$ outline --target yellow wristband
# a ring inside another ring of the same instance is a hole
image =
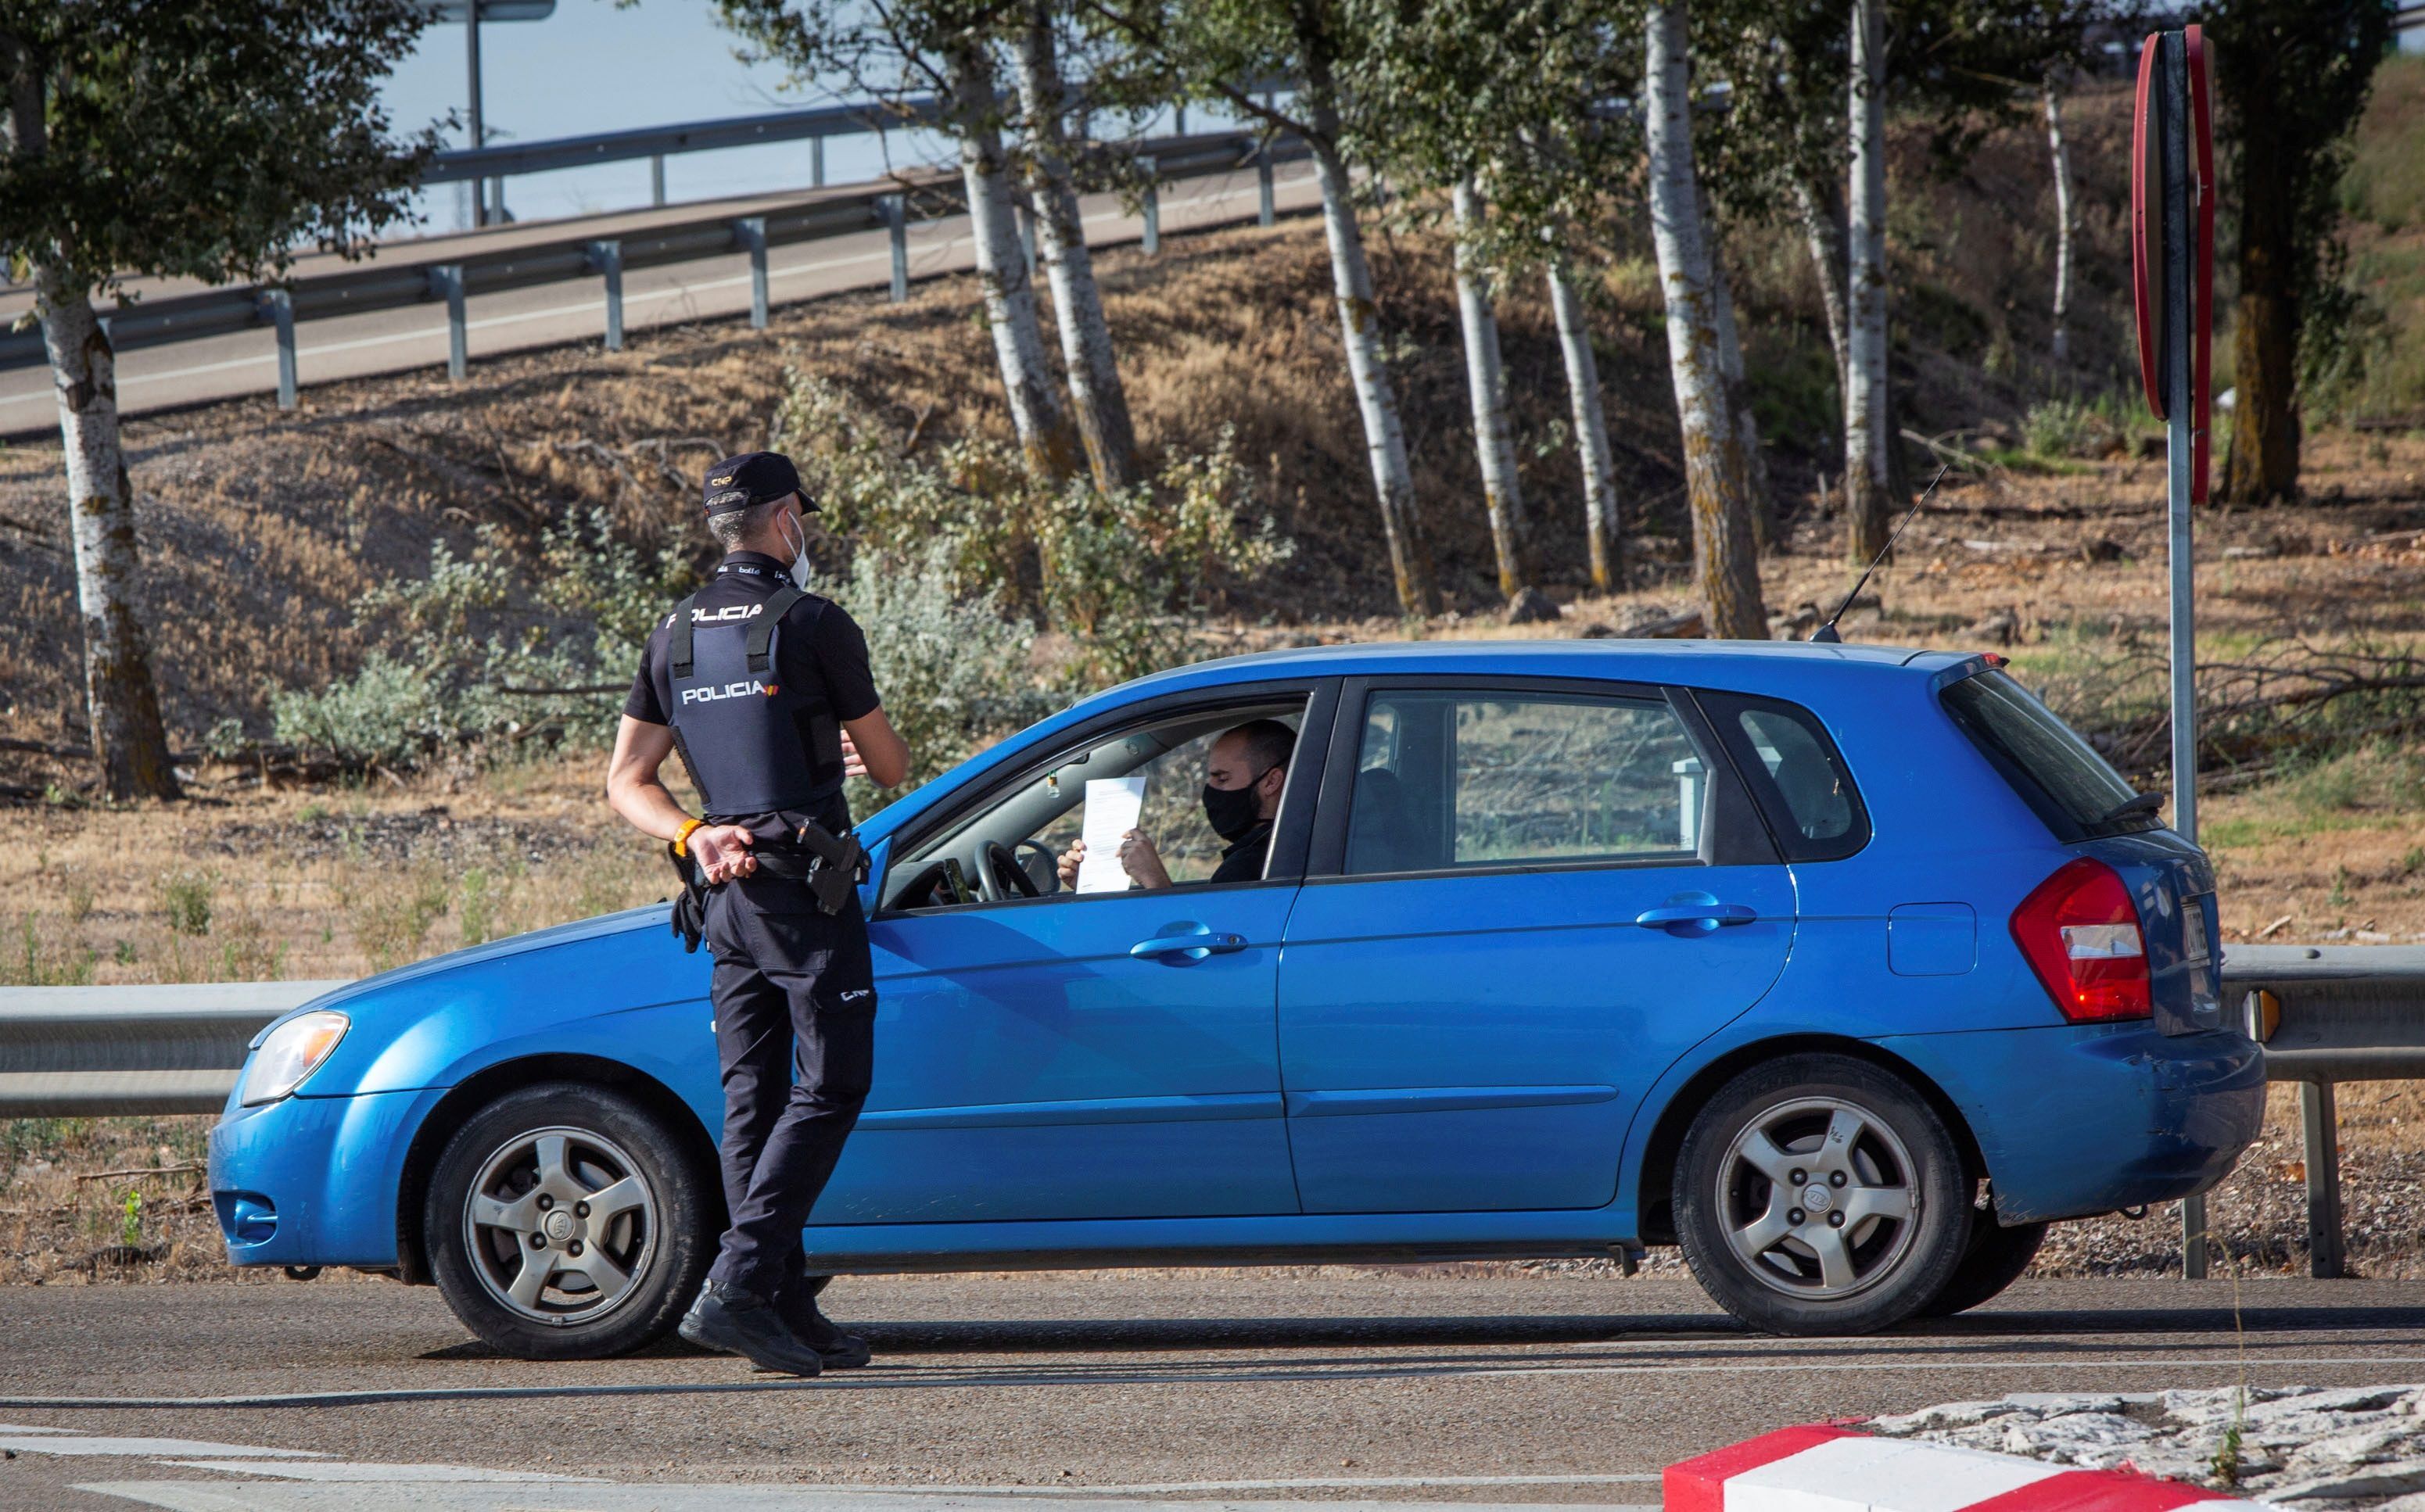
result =
[[[672,843],[676,855],[687,858],[688,854],[686,842],[693,833],[703,826],[705,821],[698,818],[690,818],[683,822]]]

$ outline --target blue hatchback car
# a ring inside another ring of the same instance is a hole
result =
[[[2259,1125],[2261,1053],[2221,1011],[2210,864],[1992,658],[1837,645],[1598,642],[1342,646],[1212,661],[1121,686],[1005,740],[865,823],[879,1019],[874,1095],[805,1236],[814,1268],[838,1272],[1602,1255],[1675,1243],[1713,1298],[1758,1328],[1793,1334],[1867,1330],[1981,1303],[2024,1269],[2051,1222],[2189,1195],[2221,1179]],[[669,1330],[703,1279],[723,1218],[712,1151],[721,1108],[703,955],[685,954],[659,906],[468,949],[345,987],[265,1030],[211,1141],[210,1184],[234,1263],[356,1265],[435,1284],[475,1334],[518,1355],[585,1357],[637,1348]],[[1197,793],[1210,740],[1258,718],[1297,732],[1261,878],[1218,883]],[[1077,835],[1090,780],[1137,777],[1172,887],[1064,890],[1053,858]]]

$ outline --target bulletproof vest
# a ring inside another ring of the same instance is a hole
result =
[[[775,649],[782,617],[807,595],[788,582],[763,600],[701,610],[688,597],[675,611],[667,647],[672,698],[669,711],[675,742],[709,815],[717,819],[812,807],[843,785],[840,732],[821,686],[795,687],[777,680]]]

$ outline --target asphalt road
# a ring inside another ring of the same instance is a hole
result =
[[[277,373],[274,334],[266,326],[125,352],[118,359],[120,412],[132,415],[274,390]],[[301,323],[297,330],[298,380],[301,386],[444,364],[448,348],[444,306],[429,304]],[[466,305],[470,359],[603,337],[603,287],[594,279],[537,286],[474,297]],[[625,272],[626,331],[747,314],[751,295],[747,258],[738,253]],[[770,300],[778,306],[843,291],[883,287],[891,278],[890,240],[880,230],[774,247],[768,253]],[[715,211],[740,217],[814,194],[680,206],[572,222],[541,222],[397,245],[390,256],[419,263],[561,237],[573,228],[597,238],[630,234],[653,222],[693,219]],[[1160,222],[1164,234],[1254,218],[1260,196],[1255,173],[1250,169],[1166,184],[1160,199]],[[0,437],[56,432],[56,402],[47,367],[0,370]],[[972,268],[973,242],[964,215],[910,224],[907,232],[913,279]],[[1109,194],[1081,201],[1091,247],[1137,242],[1143,224]],[[1309,164],[1289,164],[1276,170],[1275,205],[1282,214],[1307,210],[1320,200]],[[22,313],[31,295],[0,291],[0,321]],[[140,285],[154,295],[186,292],[189,282]],[[297,272],[318,272],[331,260],[313,257]]]
[[[543,1365],[500,1359],[473,1345],[432,1291],[335,1278],[307,1284],[9,1288],[0,1295],[0,1506],[587,1508],[748,1506],[897,1512],[1038,1494],[1121,1503],[1224,1502],[1656,1504],[1658,1472],[1671,1461],[1784,1424],[2020,1392],[2150,1391],[2177,1386],[2425,1381],[2425,1282],[2263,1281],[2233,1283],[2128,1281],[2031,1281],[1967,1317],[1865,1339],[1782,1342],[1743,1333],[1683,1280],[1562,1275],[1277,1270],[844,1279],[830,1301],[878,1345],[875,1366],[788,1385],[677,1345],[634,1360]],[[585,1483],[460,1479],[497,1473],[589,1477]]]

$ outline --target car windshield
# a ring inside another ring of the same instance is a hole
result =
[[[2150,808],[2127,809],[2140,794],[2101,755],[2008,674],[1991,669],[1948,686],[1942,695],[1944,706],[1966,733],[2012,775],[2031,785],[2085,834],[2108,834],[2156,828],[2161,820]]]

